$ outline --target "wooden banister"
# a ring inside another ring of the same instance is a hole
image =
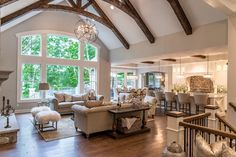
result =
[[[221,123],[223,123],[224,127],[225,130],[223,131],[227,131],[226,127],[227,128],[228,128],[229,131],[235,133],[236,135],[236,130],[230,123],[226,121],[226,119],[221,116],[217,113],[215,115],[217,119],[218,117],[219,123],[219,128],[221,131]]]
[[[185,117],[183,121],[185,122],[189,122],[188,123],[193,121],[203,119],[209,117],[211,115],[210,111],[209,113],[205,113],[192,116],[186,118]]]
[[[233,108],[236,113],[236,104],[231,102],[229,102],[229,106]]]
[[[196,125],[184,122],[179,122],[179,125],[185,127],[185,128],[189,128],[195,130],[202,131],[200,132],[205,132],[209,134],[212,134],[226,138],[232,139],[236,139],[236,134],[232,133],[230,133],[218,130],[212,129],[207,127],[201,126]]]

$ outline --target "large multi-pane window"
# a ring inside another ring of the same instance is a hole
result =
[[[40,98],[39,83],[43,82],[47,82],[51,89],[47,92],[47,96],[53,96],[53,93],[57,92],[61,92],[71,94],[77,94],[81,92],[85,92],[91,89],[97,91],[97,73],[99,65],[98,64],[98,49],[94,45],[87,43],[81,43],[76,39],[72,37],[63,35],[42,33],[34,33],[36,34],[19,35],[19,39],[20,43],[19,47],[18,64],[19,68],[18,73],[18,101],[38,99]]]
[[[96,79],[97,81],[96,76],[96,69],[94,68],[84,68],[84,75],[83,79],[84,83],[84,91],[87,92],[91,89],[95,90],[96,91],[97,82]]]
[[[61,92],[71,94],[76,94],[77,92],[77,88],[79,85],[79,67],[75,66],[71,66],[53,65],[47,65],[47,82],[50,86],[51,87],[49,93],[47,94],[52,96],[54,92]]]
[[[39,82],[40,84],[41,78],[41,66],[38,64],[22,64],[21,85],[22,83],[21,99],[25,99],[24,100],[33,98],[34,99],[38,99],[40,96],[38,86]]]

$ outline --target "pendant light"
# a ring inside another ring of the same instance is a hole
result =
[[[211,78],[212,76],[209,72],[209,55],[207,55],[207,73],[202,77],[207,78]]]
[[[182,73],[182,65],[181,56],[180,58],[180,62],[179,66],[180,68],[180,72],[178,76],[177,74],[177,78],[181,79],[185,77],[184,76]]]
[[[155,78],[158,79],[162,79],[162,75],[160,75],[161,71],[161,61],[159,61],[159,71],[158,75],[155,75]]]

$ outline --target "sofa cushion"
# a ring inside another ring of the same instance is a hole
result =
[[[89,99],[89,95],[87,94],[83,94],[79,95],[74,95],[73,94],[72,99],[73,103],[75,101],[87,101]]]
[[[65,102],[71,102],[72,100],[72,96],[67,94],[64,94],[65,100]]]
[[[79,105],[84,106],[85,104],[85,102],[83,101],[73,101],[75,102],[70,102],[75,105]]]
[[[98,107],[102,106],[102,101],[90,100],[91,101],[87,101],[85,104],[86,107],[89,108]]]
[[[60,104],[60,102],[64,102],[65,101],[65,97],[63,93],[54,93],[54,95],[58,101]]]
[[[59,102],[59,107],[62,108],[71,108],[74,104],[71,102],[61,102],[60,104]]]

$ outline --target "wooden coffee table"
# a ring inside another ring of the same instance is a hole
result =
[[[112,133],[112,137],[117,138],[124,137],[132,135],[146,132],[150,131],[150,128],[146,127],[145,115],[146,115],[145,111],[150,109],[150,107],[146,106],[141,106],[138,108],[132,108],[134,107],[127,108],[123,108],[108,110],[113,116],[113,120]],[[121,117],[125,118],[127,117],[127,113],[134,113],[137,112],[142,112],[142,125],[140,129],[139,130],[124,134],[122,134],[118,133],[116,127],[117,129],[117,121],[118,119],[116,118],[121,118]],[[125,117],[121,116],[124,115],[125,115]]]

